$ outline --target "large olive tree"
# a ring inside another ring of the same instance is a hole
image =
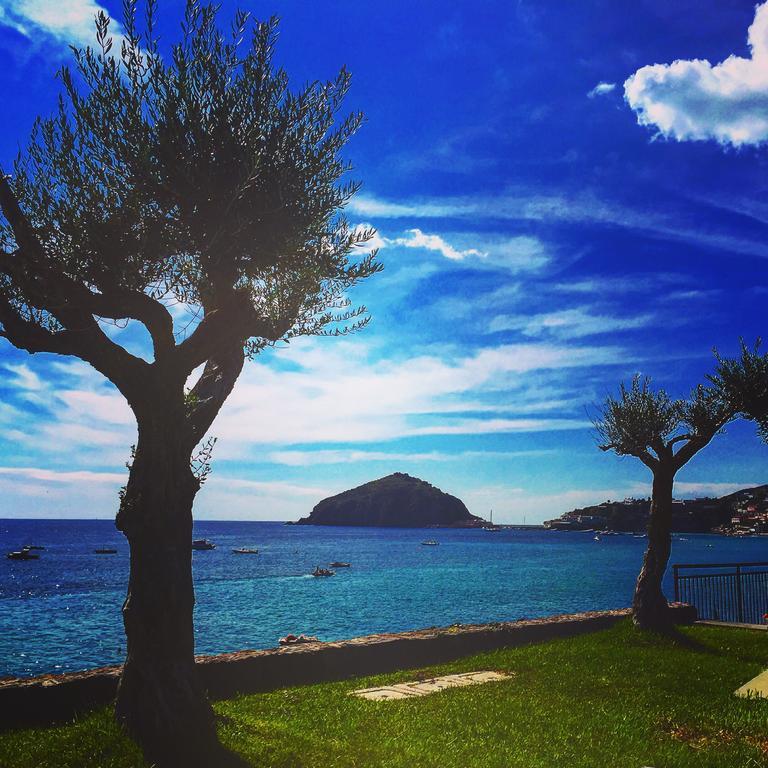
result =
[[[136,0],[127,0],[121,51],[113,51],[106,16],[97,16],[95,48],[74,49],[74,69],[62,69],[63,94],[54,117],[37,120],[29,143],[9,173],[0,174],[0,335],[20,350],[72,355],[91,364],[122,392],[137,419],[138,439],[115,523],[130,542],[130,578],[123,613],[128,649],[116,705],[117,717],[142,746],[149,761],[164,765],[211,765],[216,742],[213,715],[194,673],[193,590],[191,567],[192,504],[201,482],[189,463],[249,358],[265,347],[302,334],[342,333],[365,325],[365,308],[350,308],[346,291],[378,270],[375,255],[362,248],[373,233],[351,229],[339,212],[358,187],[340,180],[348,168],[339,153],[361,122],[361,116],[336,117],[351,80],[344,69],[333,82],[313,83],[298,92],[289,91],[287,75],[273,65],[277,21],[254,23],[238,12],[228,33],[217,28],[217,9],[188,0],[179,43],[161,52],[155,35],[155,0],[146,0],[144,21],[136,23]],[[135,321],[147,328],[153,351],[150,363],[128,352],[104,330],[105,323]],[[199,319],[186,334],[176,334],[168,304],[180,302],[194,309]]]
[[[607,396],[595,423],[601,450],[637,457],[651,470],[653,478],[649,519],[647,528],[648,542],[633,598],[632,611],[635,624],[644,629],[663,630],[669,626],[670,616],[661,585],[671,552],[673,486],[676,473],[713,439],[715,435],[733,418],[734,411],[717,390],[698,385],[687,400],[674,400],[663,390],[653,390],[649,378],[634,377],[630,387],[621,384],[618,398]]]

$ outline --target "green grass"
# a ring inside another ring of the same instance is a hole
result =
[[[487,669],[512,673],[511,680],[451,690],[417,699],[376,703],[346,696],[354,688],[416,679],[427,671],[409,671],[345,682],[295,688],[217,702],[221,740],[253,765],[277,768],[428,767],[452,768],[635,767],[747,768],[768,765],[768,700],[745,700],[734,697],[732,691],[768,666],[768,647],[763,633],[704,626],[684,629],[681,642],[637,632],[626,621],[609,630],[568,640],[486,653],[429,669],[428,675]],[[134,747],[121,735],[104,709],[64,727],[19,731],[0,735],[0,763],[3,767],[120,768],[143,765]]]

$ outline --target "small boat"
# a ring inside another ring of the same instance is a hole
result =
[[[601,541],[601,539],[600,535],[595,535],[593,538],[594,541]]]
[[[18,560],[35,560],[39,559],[39,555],[32,553],[28,547],[23,547],[21,550],[9,552],[7,555],[7,559]]]
[[[231,550],[235,554],[259,554],[259,549],[242,547]]]
[[[101,547],[103,548],[98,548],[94,550],[94,554],[117,554],[117,548]]]
[[[350,567],[351,564],[347,562],[335,561],[329,564],[331,568],[346,568]]]
[[[438,546],[440,542],[433,540],[426,540],[421,542],[422,547],[423,546]]]
[[[192,550],[212,550],[216,548],[215,544],[206,539],[202,539],[198,540],[193,540],[191,546]]]
[[[314,570],[311,575],[315,577],[326,577],[335,575],[335,571],[317,566]]]
[[[38,550],[42,551],[46,549],[45,546],[35,545],[26,545],[22,548],[25,550]]]

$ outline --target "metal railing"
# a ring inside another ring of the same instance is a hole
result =
[[[768,608],[768,562],[739,563],[673,564],[675,601],[688,603],[696,607],[700,619],[739,623],[764,624]],[[684,569],[707,572],[680,573]]]

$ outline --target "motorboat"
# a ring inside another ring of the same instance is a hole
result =
[[[259,549],[242,547],[231,550],[235,554],[252,554],[256,555],[259,554]]]
[[[423,546],[438,546],[440,542],[433,540],[426,540],[421,542],[422,547]]]
[[[335,561],[329,564],[331,568],[347,568],[351,566],[351,564],[347,562]]]
[[[191,546],[192,550],[212,550],[216,548],[215,544],[206,539],[201,539],[197,540],[193,540]]]
[[[335,571],[317,566],[314,570],[311,575],[314,577],[327,577],[335,575]]]
[[[7,555],[7,559],[18,560],[35,560],[39,559],[39,555],[31,552],[29,547],[23,547],[21,550],[9,552]]]

